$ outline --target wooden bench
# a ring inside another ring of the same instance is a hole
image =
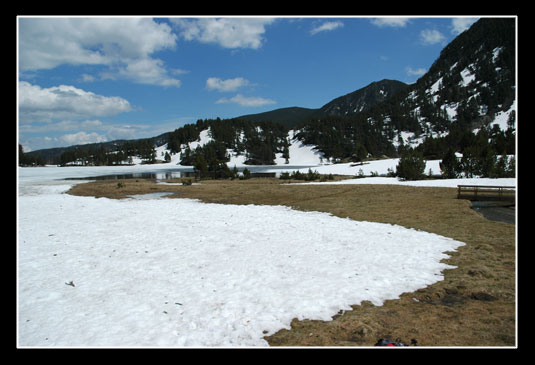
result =
[[[496,186],[474,185],[458,185],[458,192],[457,199],[482,200],[508,200],[515,201],[516,192],[516,188],[513,186]]]

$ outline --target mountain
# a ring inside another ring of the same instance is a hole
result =
[[[395,95],[399,92],[406,89],[408,85],[402,82],[394,80],[383,79],[383,80],[377,82],[373,82],[367,86],[333,100],[321,107],[316,114],[316,116],[339,115],[348,115],[355,114],[369,110],[370,108],[387,100]]]
[[[171,153],[186,153],[183,146],[197,140],[201,132],[209,130],[214,143],[209,145],[205,152],[224,155],[225,149],[236,154],[245,153],[249,161],[261,161],[269,164],[277,153],[287,154],[291,138],[305,145],[311,145],[327,159],[334,161],[360,160],[370,156],[382,156],[399,157],[408,147],[417,148],[427,159],[441,159],[447,151],[459,152],[466,156],[482,157],[515,153],[516,93],[516,18],[482,18],[448,44],[426,74],[410,85],[394,80],[382,80],[335,99],[317,109],[294,107],[278,109],[263,113],[246,115],[226,120],[201,120],[157,137],[139,141],[135,144],[115,141],[94,145],[93,150],[118,151],[121,147],[126,157],[137,151],[144,151],[148,142],[158,146],[167,143]],[[42,156],[46,149],[28,153]],[[289,136],[288,129],[295,129],[295,133]],[[76,150],[79,146],[72,146],[66,149]],[[53,154],[61,153],[59,148]]]
[[[436,127],[437,131],[441,130],[440,120],[444,121],[446,129],[453,121],[462,127],[472,129],[491,124],[495,120],[498,113],[508,113],[515,99],[515,60],[516,56],[515,43],[515,18],[482,18],[448,44],[426,74],[413,84],[397,102],[397,114],[414,115],[424,131],[429,127]]]
[[[374,82],[364,87],[352,92],[334,99],[318,109],[314,109],[297,107],[282,108],[262,113],[243,115],[236,118],[255,122],[270,121],[280,123],[292,129],[299,124],[313,118],[321,118],[330,115],[350,115],[369,110],[373,106],[387,100],[409,86],[401,81],[383,79],[385,80]]]
[[[255,122],[272,121],[286,126],[292,128],[299,123],[303,122],[312,117],[319,109],[314,109],[298,107],[289,107],[287,108],[283,108],[277,109],[270,111],[261,113],[244,115],[237,117],[239,119]]]
[[[389,98],[353,115],[342,112],[336,116],[332,115],[300,125],[298,136],[304,143],[314,145],[329,158],[336,160],[353,159],[357,156],[377,155],[398,156],[408,147],[418,148],[426,158],[441,158],[449,149],[466,155],[475,154],[482,158],[483,154],[515,154],[516,74],[516,18],[482,18],[448,44],[426,74],[410,85]]]
[[[130,150],[132,145],[134,150],[138,150],[138,146],[148,141],[151,145],[160,146],[168,142],[170,131],[154,137],[130,140],[115,140],[104,142],[99,142],[80,145],[74,145],[63,147],[59,147],[37,150],[24,153],[25,156],[32,158],[38,158],[42,160],[47,164],[57,164],[61,163],[61,156],[64,155],[76,156],[80,154],[84,156],[97,154],[104,155],[111,151],[117,151],[126,147],[127,145]],[[100,158],[105,159],[105,157]]]
[[[320,118],[327,122],[330,116],[345,116],[366,115],[377,123],[384,123],[386,129],[395,129],[396,133],[407,132],[425,136],[430,136],[448,132],[451,126],[473,129],[499,122],[503,128],[505,124],[500,119],[508,118],[514,108],[516,64],[515,18],[482,18],[460,34],[442,50],[438,59],[433,63],[428,72],[411,85],[399,81],[386,79],[372,83],[348,94],[334,99],[318,109],[292,107],[238,117],[252,121],[275,121],[292,128],[306,120]]]

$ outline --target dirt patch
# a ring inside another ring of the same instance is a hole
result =
[[[281,185],[279,179],[252,179],[241,181],[205,181],[195,186],[158,185],[154,181],[124,180],[124,187],[117,187],[117,182],[103,181],[77,185],[70,190],[70,194],[123,198],[129,195],[156,192],[173,192],[172,197],[193,198],[212,203],[286,205],[299,210],[328,212],[336,216],[358,220],[395,224],[438,234],[467,243],[456,251],[449,253],[451,257],[443,261],[458,268],[443,271],[444,280],[411,293],[404,293],[399,299],[386,301],[381,307],[367,302],[355,303],[351,310],[338,314],[330,321],[293,320],[290,330],[282,330],[265,338],[273,346],[373,346],[379,338],[398,340],[406,344],[415,338],[420,346],[516,346],[516,244],[515,225],[488,220],[471,208],[471,201],[456,198],[457,189],[384,185],[351,185],[309,186]]]

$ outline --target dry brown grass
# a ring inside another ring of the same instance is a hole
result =
[[[281,185],[278,179],[255,179],[240,181],[203,181],[201,185],[187,186],[157,185],[151,180],[134,180],[122,180],[124,187],[118,188],[117,181],[100,181],[77,185],[71,189],[70,194],[115,198],[122,198],[127,195],[154,192],[176,192],[172,197],[193,198],[212,203],[286,205],[296,209],[328,212],[334,215],[353,219],[395,224],[435,233],[465,242],[446,262],[458,268],[444,271],[445,280],[414,292],[403,294],[399,299],[386,301],[381,307],[366,302],[353,306],[353,310],[334,317],[332,321],[293,320],[291,330],[282,330],[265,339],[273,346],[372,346],[380,338],[399,339],[408,344],[413,337],[422,346],[516,346],[516,287],[515,225],[490,221],[471,209],[469,201],[456,199],[456,189],[383,185],[349,185],[309,186]]]

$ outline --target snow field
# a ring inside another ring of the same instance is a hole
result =
[[[289,327],[293,318],[330,320],[338,311],[367,299],[380,306],[383,301],[443,280],[442,271],[452,267],[440,261],[449,257],[445,252],[455,250],[464,243],[433,234],[393,225],[338,218],[325,213],[296,211],[284,206],[243,206],[202,203],[194,200],[165,198],[112,200],[104,198],[76,197],[61,193],[63,184],[18,197],[18,341],[20,346],[170,347],[185,346],[268,346],[263,336]]]
[[[408,181],[398,180],[397,178],[385,177],[368,177],[366,178],[362,178],[350,179],[332,182],[317,182],[295,183],[292,182],[291,185],[333,185],[356,184],[374,184],[397,185],[424,187],[438,187],[457,188],[458,185],[473,185],[496,186],[516,187],[516,178],[472,178],[450,179],[422,180]]]

